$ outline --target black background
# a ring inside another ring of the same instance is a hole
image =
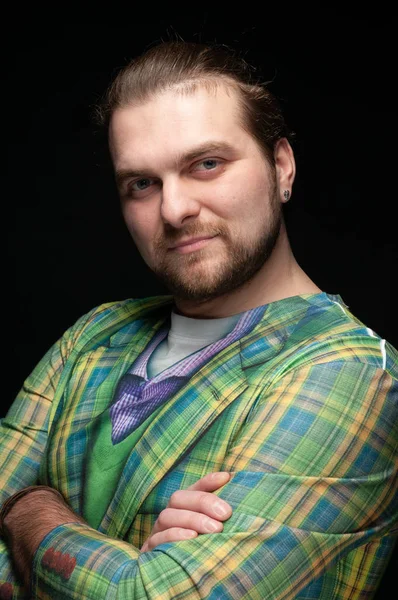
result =
[[[7,158],[3,202],[9,244],[3,273],[8,367],[0,415],[5,413],[26,376],[48,348],[79,316],[103,302],[166,292],[142,263],[123,223],[103,137],[91,120],[91,110],[120,66],[158,40],[179,36],[188,41],[220,42],[245,51],[246,60],[260,67],[264,80],[272,80],[270,87],[282,103],[289,124],[296,134],[295,149],[298,173],[286,216],[292,246],[299,263],[322,290],[340,294],[353,312],[376,332],[398,348],[398,330],[396,314],[397,231],[396,204],[397,144],[395,79],[396,75],[396,37],[393,14],[371,11],[352,15],[333,9],[291,13],[287,7],[271,13],[266,6],[263,14],[243,12],[242,6],[217,11],[196,4],[183,14],[160,16],[154,7],[118,14],[116,19],[69,20],[61,15],[25,14],[22,23],[17,15],[4,25],[3,132]],[[385,585],[378,597],[391,598]]]

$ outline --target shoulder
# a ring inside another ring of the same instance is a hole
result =
[[[394,381],[398,381],[398,352],[392,345],[363,323],[351,312],[340,296],[323,293],[306,298],[291,299],[290,304],[284,303],[276,304],[272,311],[266,312],[258,328],[244,340],[241,346],[242,365],[252,381],[273,383],[293,371],[308,369],[316,365],[323,366],[322,370],[339,363],[361,364],[378,371],[388,373]]]
[[[333,427],[340,418],[343,427],[350,423],[359,427],[365,426],[370,431],[377,426],[379,438],[390,441],[395,437],[398,412],[398,353],[394,347],[355,317],[344,303],[323,301],[318,303],[310,302],[302,311],[299,317],[285,334],[276,354],[268,361],[265,353],[263,362],[258,361],[252,368],[248,376],[255,387],[256,410],[271,410],[273,406],[283,413],[293,408],[290,414],[301,420],[301,413],[322,414]]]
[[[354,363],[362,363],[389,373],[392,378],[398,380],[398,352],[391,344],[357,318],[339,296],[326,295],[325,301],[316,305],[311,304],[303,317],[298,322],[288,338],[284,347],[285,361],[289,357],[301,365],[329,363],[339,361]]]
[[[152,316],[156,317],[158,310],[171,304],[172,300],[172,296],[153,296],[149,297],[136,299],[132,298],[119,301],[104,303],[95,307],[84,316],[86,323],[96,323],[103,322],[108,320],[121,321],[128,319],[133,320],[139,318],[148,317]]]
[[[72,345],[79,344],[79,346],[86,344],[95,339],[101,340],[108,339],[122,331],[123,329],[131,327],[134,323],[151,320],[156,321],[164,318],[169,313],[172,302],[172,296],[153,296],[151,297],[136,299],[128,299],[104,303],[95,307],[80,317],[66,333],[69,341]]]

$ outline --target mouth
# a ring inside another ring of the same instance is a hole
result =
[[[210,243],[216,236],[204,236],[196,238],[192,238],[179,243],[176,245],[169,248],[171,251],[183,254],[195,251],[200,249],[204,247]]]

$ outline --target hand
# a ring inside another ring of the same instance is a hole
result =
[[[161,543],[180,541],[196,537],[200,534],[220,532],[224,529],[222,522],[228,519],[232,513],[232,507],[223,500],[211,493],[226,484],[230,479],[230,474],[225,472],[216,472],[205,476],[185,490],[179,490],[173,493],[167,506],[159,515],[149,536],[141,548],[141,552],[152,550]]]

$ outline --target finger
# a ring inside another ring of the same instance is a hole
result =
[[[204,514],[182,509],[166,508],[159,514],[151,533],[155,534],[169,529],[178,527],[186,529],[190,529],[202,534],[220,532],[223,530],[223,526],[221,522]]]
[[[224,520],[229,518],[232,513],[232,509],[229,504],[217,496],[211,493],[199,491],[185,490],[179,490],[174,492],[170,498],[167,508],[183,509],[198,513],[201,513],[218,520]]]
[[[206,475],[187,488],[185,489],[189,490],[211,492],[216,490],[220,487],[226,484],[230,479],[231,475],[227,472],[215,472]]]
[[[194,538],[198,536],[197,532],[195,531],[178,527],[175,527],[158,533],[150,536],[146,541],[142,547],[140,552],[144,552],[152,550],[157,546],[163,543],[167,543],[172,542],[181,541]]]

